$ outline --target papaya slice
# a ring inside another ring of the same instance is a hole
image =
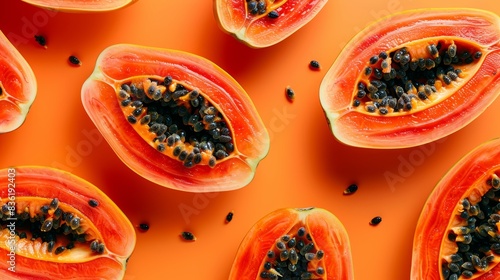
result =
[[[401,148],[421,145],[447,136],[467,125],[477,117],[493,102],[500,92],[500,21],[498,16],[487,11],[471,9],[430,9],[426,10],[412,10],[398,13],[375,22],[359,33],[346,45],[324,77],[320,87],[320,101],[332,132],[339,141],[351,146],[371,148]]]
[[[21,0],[24,2],[38,7],[56,11],[65,12],[73,12],[77,13],[92,12],[106,12],[120,9],[132,4],[138,0],[93,0],[92,1],[86,0]]]
[[[174,189],[193,192],[225,191],[240,188],[246,185],[252,180],[258,163],[266,156],[269,149],[269,135],[251,100],[244,90],[229,74],[207,59],[186,52],[122,44],[108,47],[99,56],[95,70],[82,87],[82,101],[86,111],[99,130],[122,161],[139,175],[157,184]]]
[[[327,0],[305,0],[301,1],[291,0],[239,0],[235,1],[227,0],[214,0],[214,13],[219,27],[225,32],[232,35],[240,41],[253,48],[262,48],[274,45],[282,41],[290,36],[309,22],[318,14],[327,2]]]
[[[229,280],[286,279],[320,279],[324,280],[339,279],[348,280],[353,279],[353,274],[351,250],[347,232],[339,219],[326,209],[310,207],[311,208],[285,208],[276,210],[261,218],[247,233],[239,247],[230,272]]]
[[[39,166],[19,166],[0,170],[0,226],[0,279],[120,279],[124,276],[126,263],[134,248],[136,237],[134,227],[114,202],[95,186],[73,174],[51,168]]]
[[[0,66],[2,70],[0,72],[0,133],[5,133],[15,130],[21,126],[24,122],[37,93],[37,82],[33,71],[28,63],[6,36],[0,31]]]
[[[413,247],[411,274],[411,279],[451,279],[475,279],[480,280],[500,278],[500,209],[500,139],[497,138],[484,143],[477,147],[466,155],[448,171],[436,186],[426,201],[416,226]]]

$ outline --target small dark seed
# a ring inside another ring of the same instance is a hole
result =
[[[100,204],[99,203],[98,201],[94,199],[90,199],[88,202],[88,204],[92,207],[96,207]]]
[[[286,96],[289,101],[293,101],[295,97],[295,95],[294,91],[291,87],[287,87],[285,92],[286,94]]]
[[[196,239],[196,237],[190,232],[185,231],[181,233],[181,237],[185,240],[190,241],[195,241]]]
[[[67,249],[63,246],[60,246],[56,248],[55,253],[57,255],[61,253]]]
[[[148,226],[150,225],[146,223],[142,223],[140,224],[139,225],[139,229],[143,231],[148,231],[150,226]]]
[[[127,117],[127,119],[131,124],[135,124],[137,122],[137,118],[135,116],[131,115]]]
[[[279,13],[276,11],[274,10],[268,13],[268,17],[274,19],[279,17]]]
[[[40,35],[34,35],[35,41],[40,45],[46,48],[47,48],[46,39],[44,36]]]
[[[378,56],[372,56],[369,61],[370,61],[370,65],[371,63],[372,65],[378,62],[379,58]]]
[[[349,195],[355,193],[358,189],[358,185],[356,184],[352,184],[348,186],[343,192],[344,195]]]
[[[76,56],[72,55],[69,58],[69,62],[74,65],[79,65],[83,64],[81,62]]]
[[[233,211],[231,211],[226,215],[225,222],[227,223],[231,222],[233,218]]]
[[[318,61],[317,60],[313,60],[309,62],[311,63],[309,64],[312,69],[316,70],[320,69],[320,65]]]
[[[372,218],[370,222],[370,225],[378,225],[382,220],[383,219],[379,216],[375,216],[377,217]]]

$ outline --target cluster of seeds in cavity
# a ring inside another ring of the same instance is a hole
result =
[[[449,240],[456,243],[458,248],[456,253],[446,257],[442,262],[442,273],[444,279],[454,280],[473,277],[475,273],[481,272],[487,270],[491,262],[500,256],[500,234],[499,230],[500,216],[500,179],[495,173],[486,182],[491,188],[483,195],[478,203],[472,204],[468,198],[465,198],[460,202],[458,214],[464,225],[454,227],[449,231],[448,236]]]
[[[258,15],[267,14],[269,18],[277,18],[279,17],[279,13],[275,10],[273,10],[268,13],[267,12],[267,5],[266,0],[246,0],[247,4],[247,9],[250,13],[254,15]]]
[[[16,235],[21,239],[28,238],[32,241],[41,240],[47,247],[47,252],[56,254],[57,255],[74,248],[76,244],[80,243],[85,244],[90,244],[90,250],[101,255],[104,251],[105,247],[103,243],[96,239],[90,240],[91,236],[88,235],[82,226],[82,218],[71,212],[64,212],[59,206],[59,199],[53,198],[50,203],[42,206],[32,218],[30,214],[30,210],[27,206],[22,213],[18,213],[7,204],[2,205],[0,211],[1,223],[0,221],[1,228],[5,228],[12,220],[16,220]],[[60,238],[68,243],[54,247]]]
[[[293,235],[284,235],[275,242],[274,247],[267,254],[266,259],[260,273],[260,279],[317,279],[325,274],[325,269],[320,265],[324,256],[324,252],[316,249],[311,237],[304,227],[300,227]]]
[[[138,123],[148,126],[148,130],[156,135],[153,141],[157,144],[156,149],[161,152],[165,152],[170,147],[171,155],[179,160],[187,167],[192,167],[201,163],[214,167],[218,161],[228,157],[235,149],[232,133],[223,116],[216,107],[212,104],[196,89],[190,89],[168,76],[161,81],[148,79],[146,82],[122,84],[118,94],[122,107],[132,107],[132,112],[126,119],[133,124]]]
[[[382,52],[371,57],[362,75],[362,81],[358,82],[354,100],[352,104],[355,107],[363,106],[367,112],[385,115],[391,112],[405,112],[413,109],[417,101],[426,101],[442,87],[449,85],[460,78],[462,74],[460,66],[472,63],[482,57],[481,51],[460,50],[454,43],[441,43],[427,45],[426,57],[411,57],[410,53],[405,46],[390,53]]]

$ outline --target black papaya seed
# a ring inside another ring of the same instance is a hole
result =
[[[70,63],[74,65],[78,65],[78,66],[82,64],[80,60],[80,59],[73,55],[71,55],[68,60],[69,60]]]
[[[140,225],[139,223],[139,229],[143,231],[148,231],[150,227],[149,224],[145,223],[141,223]]]
[[[379,216],[375,216],[377,217],[372,218],[370,222],[370,225],[378,225],[382,220],[383,219]]]
[[[355,193],[358,189],[358,185],[356,184],[352,184],[350,185],[344,190],[343,194],[345,195],[349,195]]]
[[[230,211],[226,216],[225,220],[227,224],[228,223],[231,222],[233,218],[233,211]]]
[[[183,231],[181,234],[181,236],[184,240],[191,241],[195,241],[196,239],[196,238],[193,233],[187,231]]]

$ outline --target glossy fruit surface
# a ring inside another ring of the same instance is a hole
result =
[[[36,96],[37,90],[37,83],[36,78],[30,66],[23,56],[19,52],[11,43],[0,30],[0,62],[1,66],[0,77],[0,133],[10,132],[16,129],[22,125]]]
[[[22,0],[22,1],[38,7],[44,8],[57,11],[68,12],[105,12],[120,9],[133,3],[138,0],[94,0],[90,1],[86,0]]]
[[[135,246],[136,235],[131,223],[114,202],[95,186],[73,174],[47,167],[29,166],[0,169],[0,189],[2,213],[2,229],[0,233],[0,254],[2,279],[90,279],[121,279],[125,272],[126,263]],[[90,199],[98,202],[97,206],[89,205]]]
[[[267,47],[278,43],[285,39],[291,35],[313,19],[320,11],[327,2],[327,0],[286,0],[272,1],[268,0],[256,1],[236,0],[238,1],[222,0],[214,0],[214,10],[219,27],[227,33],[231,34],[239,40],[251,47],[258,48]]]
[[[470,152],[452,167],[436,186],[428,198],[421,212],[415,232],[412,257],[411,278],[417,280],[452,279],[457,275],[461,279],[471,278],[476,279],[499,279],[500,275],[499,257],[500,252],[498,223],[500,219],[498,214],[500,193],[500,139],[497,138],[482,144]]]
[[[229,280],[282,279],[272,277],[298,277],[302,279],[344,280],[353,279],[351,251],[347,232],[340,221],[331,213],[323,208],[288,208],[275,210],[262,218],[250,229],[240,245],[230,273]]]
[[[266,156],[269,148],[269,136],[250,98],[239,84],[223,70],[211,62],[201,57],[185,52],[124,44],[111,46],[102,52],[98,59],[94,72],[83,85],[82,92],[83,105],[88,114],[102,134],[122,161],[139,175],[162,186],[185,191],[196,192],[222,191],[240,188],[248,184],[252,179],[259,161]]]
[[[339,141],[352,146],[375,148],[400,148],[416,146],[436,140],[451,134],[464,127],[476,118],[493,102],[500,92],[500,21],[498,16],[487,11],[470,9],[430,9],[407,11],[390,16],[373,23],[353,38],[340,54],[323,79],[320,89],[320,100],[333,133]]]

